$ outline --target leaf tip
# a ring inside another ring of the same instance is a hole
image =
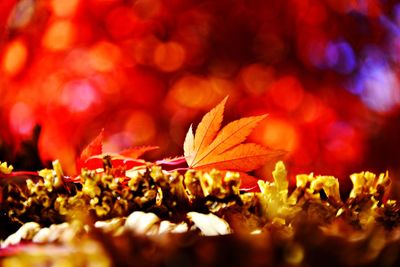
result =
[[[270,115],[266,113],[266,114],[259,115],[260,119],[260,121],[264,119]]]
[[[224,96],[226,97],[220,101],[215,108],[222,108],[220,109],[224,110],[226,103],[229,97],[229,95],[226,95],[228,96]]]

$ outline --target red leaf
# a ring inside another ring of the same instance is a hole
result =
[[[91,157],[95,155],[102,154],[102,150],[104,138],[104,129],[102,129],[100,133],[83,149],[80,155],[76,162],[77,173],[80,174],[81,170],[85,165],[86,161]]]
[[[107,155],[111,156],[111,160],[113,167],[124,167],[127,169],[133,168],[133,167],[145,165],[146,161],[137,159],[146,152],[157,149],[159,148],[156,146],[149,146],[135,147],[128,149],[124,150],[119,153],[103,153],[104,129],[102,129],[98,136],[94,138],[90,144],[85,147],[81,153],[79,158],[77,161],[77,172],[80,173],[81,168],[85,167],[92,170],[103,167],[103,157]]]
[[[252,176],[244,172],[240,172],[240,180],[241,178],[240,190],[247,192],[260,192],[260,190],[257,181],[260,180],[259,178]]]
[[[103,168],[103,160],[104,156],[108,155],[111,156],[111,161],[112,165],[114,168],[121,167],[125,167],[125,169],[130,169],[137,166],[142,166],[146,164],[145,160],[131,158],[120,156],[116,154],[109,154],[105,153],[105,154],[96,155],[91,157],[86,160],[83,164],[84,167],[90,170],[94,170],[99,168]]]
[[[102,129],[98,136],[95,137],[83,150],[80,155],[80,157],[79,159],[84,162],[85,161],[91,157],[95,155],[97,155],[102,154],[102,150],[104,138],[104,129]]]
[[[118,154],[125,157],[133,159],[137,159],[141,157],[144,153],[158,149],[160,148],[157,146],[141,146],[139,147],[135,147],[127,149],[124,150],[118,153],[116,154]]]

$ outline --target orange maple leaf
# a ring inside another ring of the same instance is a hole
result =
[[[212,169],[229,170],[242,172],[246,172],[254,170],[265,164],[269,159],[279,156],[282,152],[268,149],[260,145],[253,143],[247,143],[243,144],[247,137],[260,121],[264,119],[267,115],[253,116],[240,119],[230,123],[220,130],[224,108],[227,98],[226,98],[213,109],[204,116],[198,126],[194,136],[191,125],[185,139],[184,146],[184,154],[189,167],[196,169]]]

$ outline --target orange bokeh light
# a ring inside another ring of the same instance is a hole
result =
[[[263,144],[268,147],[275,149],[279,149],[287,151],[289,153],[293,152],[297,148],[298,142],[298,134],[296,128],[291,124],[287,121],[279,118],[273,117],[268,117],[260,126],[258,131],[255,131],[255,135],[254,133],[250,138]]]
[[[90,50],[89,55],[90,64],[94,70],[98,71],[105,72],[113,70],[116,66],[121,56],[120,51],[118,47],[108,42],[100,41],[93,46]]]
[[[7,75],[12,76],[17,75],[23,69],[26,64],[28,55],[28,51],[25,43],[21,40],[15,40],[11,42],[10,42],[6,48],[4,53],[2,65],[4,71]]]
[[[72,45],[74,38],[75,32],[75,28],[73,24],[68,20],[57,20],[48,26],[47,30],[44,35],[42,41],[43,46],[48,49],[54,51],[60,51],[64,50],[68,48]]]
[[[265,91],[271,84],[273,80],[274,73],[272,68],[266,67],[260,64],[252,64],[243,69],[242,74],[241,72],[241,77],[245,86],[246,91],[247,91],[251,94],[255,95],[259,95],[265,92]]]
[[[66,17],[74,15],[80,2],[80,0],[51,0],[50,5],[55,15],[62,17]]]
[[[171,41],[166,43],[159,43],[155,50],[154,55],[154,62],[160,70],[166,72],[170,72],[178,70],[183,64],[185,60],[185,50],[182,45],[176,42]]]
[[[173,102],[177,103],[181,106],[193,109],[206,110],[210,108],[227,95],[231,92],[232,88],[231,84],[227,81],[222,79],[212,78],[208,78],[192,75],[186,75],[177,81],[172,87],[169,93],[169,97]]]
[[[147,113],[143,111],[138,110],[131,113],[125,124],[125,131],[130,133],[132,138],[132,143],[135,145],[140,145],[148,143],[154,137],[156,133],[156,126],[153,117]]]

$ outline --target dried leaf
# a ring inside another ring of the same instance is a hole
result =
[[[185,157],[189,167],[197,169],[210,169],[214,168],[222,170],[229,170],[245,172],[260,168],[268,159],[282,155],[281,151],[276,152],[263,147],[260,145],[250,143],[246,144],[242,144],[251,132],[266,115],[256,116],[244,118],[231,122],[219,131],[223,117],[224,106],[227,99],[226,97],[221,103],[204,116],[196,131],[196,133],[193,137],[192,127],[190,127],[185,140],[184,147]]]
[[[262,166],[268,160],[272,158],[282,154],[282,151],[274,151],[266,148],[260,145],[252,143],[247,143],[245,144],[241,144],[225,152],[215,156],[205,158],[201,166],[203,168],[217,168],[225,170],[237,171],[241,171],[245,172],[253,170],[258,168]]]
[[[147,163],[143,160],[137,159],[146,152],[160,148],[157,146],[147,146],[135,147],[128,149],[122,151],[118,153],[103,153],[102,149],[103,145],[104,135],[104,129],[99,133],[99,134],[89,145],[85,147],[77,161],[77,172],[79,173],[82,168],[92,169],[103,168],[103,158],[106,156],[110,156],[113,167],[117,167],[124,166],[127,170],[138,166],[142,166]]]
[[[192,162],[191,167],[195,168],[200,167],[206,162],[212,161],[213,158],[230,149],[242,143],[247,137],[259,122],[267,116],[265,115],[249,117],[234,121],[225,126],[218,134],[214,141],[213,141],[203,153]]]
[[[104,137],[104,129],[102,129],[98,136],[95,137],[83,150],[80,155],[80,160],[85,161],[92,156],[97,155],[102,153],[102,149]]]
[[[203,117],[197,128],[195,136],[193,136],[192,125],[190,128],[186,136],[184,144],[184,153],[188,161],[188,165],[192,165],[197,159],[207,148],[211,143],[217,134],[220,128],[223,119],[223,115],[224,107],[228,97],[225,97],[220,103]]]
[[[130,169],[137,166],[141,166],[146,164],[145,160],[139,159],[138,159],[122,156],[118,154],[108,153],[104,153],[102,154],[96,155],[89,158],[85,161],[83,166],[88,169],[94,170],[99,168],[103,168],[103,160],[105,156],[110,156],[111,158],[112,166],[116,168],[116,167],[120,167],[124,166],[126,169]]]
[[[158,149],[160,148],[157,146],[137,146],[139,147],[135,147],[127,149],[126,149],[118,153],[120,155],[129,158],[133,159],[137,159],[141,157],[144,153]]]
[[[241,184],[240,182],[240,190],[243,191],[248,192],[252,192],[259,191],[258,180],[260,180],[259,178],[252,176],[244,172],[239,172]]]
[[[103,142],[104,138],[104,129],[102,129],[100,133],[83,149],[80,155],[76,162],[77,172],[79,173],[82,167],[84,167],[86,161],[91,157],[102,153]]]

